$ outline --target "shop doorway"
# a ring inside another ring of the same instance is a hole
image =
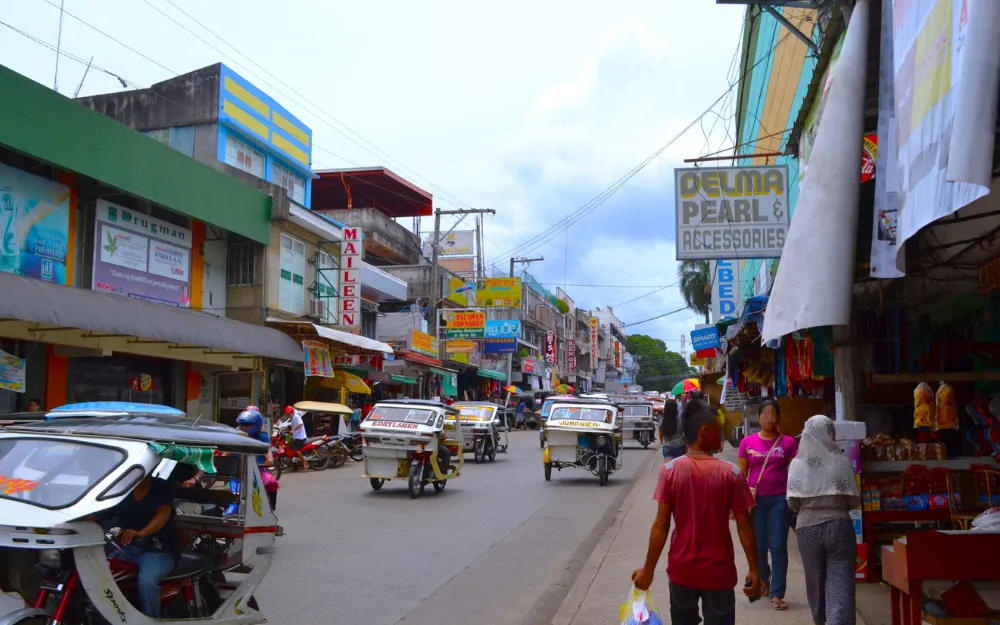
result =
[[[172,361],[141,357],[117,355],[113,357],[102,358],[86,357],[69,359],[67,401],[71,403],[103,401],[117,401],[138,403],[167,404],[172,396]]]

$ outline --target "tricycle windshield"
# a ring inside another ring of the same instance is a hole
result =
[[[624,408],[624,416],[651,416],[652,412],[652,406],[646,405],[626,405]]]
[[[581,420],[599,422],[611,423],[613,419],[613,411],[605,408],[594,408],[574,406],[560,406],[552,410],[549,419],[552,420]]]
[[[0,441],[0,497],[19,501],[46,508],[58,509],[74,504],[124,460],[125,454],[121,449],[78,442],[59,441],[40,438],[5,438]]]
[[[415,423],[423,425],[430,425],[433,421],[436,415],[435,411],[430,409],[414,408],[391,406],[379,406],[377,405],[369,416],[367,420],[381,420],[401,422]]]
[[[470,420],[485,421],[492,420],[495,409],[490,407],[482,407],[464,406],[459,408],[462,418]]]

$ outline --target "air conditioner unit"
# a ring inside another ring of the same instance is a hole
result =
[[[310,316],[322,319],[325,319],[327,315],[327,301],[320,299],[310,299]]]

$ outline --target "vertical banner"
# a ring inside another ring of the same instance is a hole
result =
[[[614,359],[615,367],[618,368],[621,366],[621,343],[616,340],[614,344]]]
[[[71,194],[70,188],[4,165],[0,165],[0,271],[56,283],[67,285],[66,265],[68,248],[71,235],[69,231],[69,217]]]
[[[310,377],[333,377],[332,359],[330,355],[328,346],[322,342],[306,340],[302,342],[304,353],[304,368],[305,376]]]
[[[545,338],[545,362],[548,364],[554,364],[556,361],[556,340],[554,331],[546,331]]]
[[[343,230],[343,239],[341,243],[341,250],[339,274],[340,278],[340,296],[338,314],[338,324],[352,329],[361,327],[360,267],[363,251],[363,232],[360,228],[346,227]]]
[[[568,353],[567,356],[567,369],[569,374],[576,374],[576,357],[575,338],[569,338],[567,342]]]
[[[711,296],[711,320],[713,324],[728,318],[735,318],[741,313],[744,297],[743,289],[740,280],[741,269],[739,260],[719,260],[710,262],[710,275],[714,277]]]
[[[25,393],[26,360],[0,350],[0,389],[4,389],[20,393]]]
[[[600,324],[599,319],[595,317],[591,317],[589,321],[590,333],[591,359],[591,369],[595,371],[598,369],[598,362],[599,358],[598,351],[598,340]]]

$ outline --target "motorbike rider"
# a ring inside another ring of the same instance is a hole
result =
[[[446,476],[450,468],[450,461],[452,456],[452,452],[445,443],[446,436],[446,432],[438,432],[438,450],[437,454],[439,471]]]
[[[285,408],[285,416],[288,420],[289,428],[292,438],[291,446],[293,451],[301,462],[299,470],[306,470],[307,466],[305,458],[301,451],[302,447],[306,444],[307,438],[306,428],[302,419],[302,414],[290,405]]]
[[[246,433],[251,438],[259,440],[270,445],[270,437],[263,431],[264,423],[263,417],[255,406],[248,406],[237,418],[237,427]],[[261,470],[261,473],[267,495],[272,511],[276,511],[276,503],[278,483],[268,471]],[[273,466],[273,456],[270,448],[264,456],[257,456],[258,467],[268,467]]]

